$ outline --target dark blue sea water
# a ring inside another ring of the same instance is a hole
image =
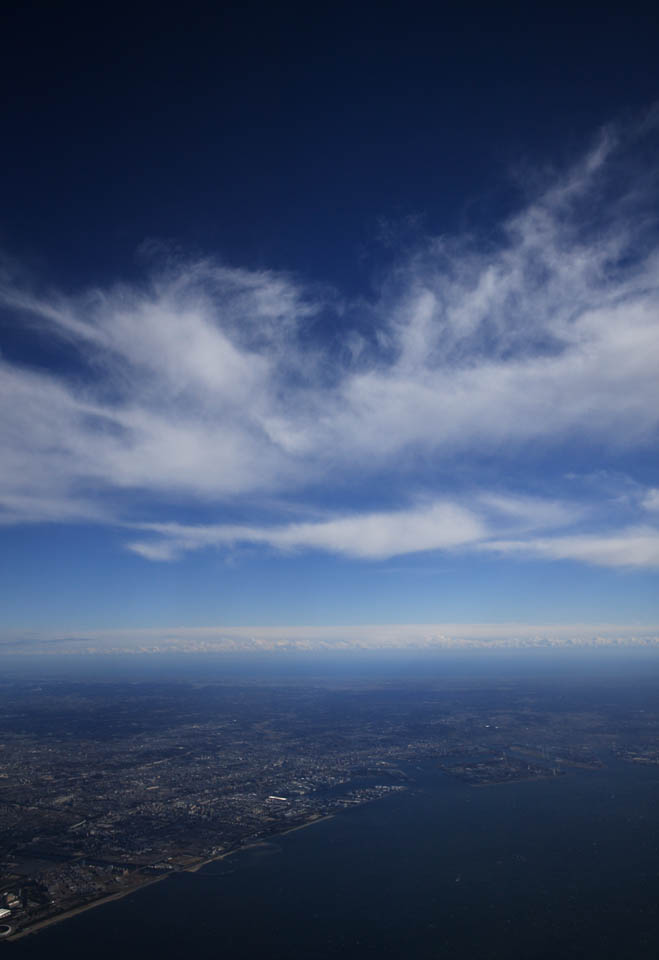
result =
[[[552,780],[473,788],[447,777],[430,763],[410,770],[415,779],[408,793],[393,795],[206,866],[198,872],[173,876],[122,900],[113,902],[2,948],[18,960],[27,957],[107,958],[138,957],[291,960],[295,958],[524,958],[657,958],[659,954],[659,768],[615,762],[605,771],[577,771]]]

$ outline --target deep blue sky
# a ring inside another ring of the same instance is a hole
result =
[[[135,252],[147,238],[178,241],[186,250],[220,252],[225,260],[240,267],[297,270],[308,276],[363,288],[378,250],[379,221],[419,217],[429,232],[449,231],[474,222],[488,225],[514,202],[509,174],[516,165],[569,162],[602,125],[650,104],[657,96],[657,13],[565,5],[450,8],[446,5],[386,4],[333,5],[327,8],[261,4],[183,6],[171,13],[158,9],[64,6],[16,4],[2,33],[3,90],[13,92],[3,118],[2,232],[5,246],[17,256],[37,260],[60,284],[97,282],[135,270]]]
[[[2,86],[10,95],[3,112],[0,341],[4,466],[0,468],[0,597],[9,631],[218,624],[369,623],[472,621],[659,622],[659,485],[657,446],[659,315],[656,155],[657,17],[648,10],[520,5],[480,9],[405,4],[311,7],[78,8],[24,4],[9,13],[0,43]]]

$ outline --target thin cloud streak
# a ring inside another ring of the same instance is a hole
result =
[[[316,550],[352,558],[375,561],[427,551],[454,550],[482,552],[513,556],[554,560],[574,560],[592,565],[627,568],[659,568],[659,529],[648,524],[601,533],[560,534],[550,528],[565,527],[579,517],[579,509],[574,505],[482,493],[472,498],[469,506],[443,502],[387,513],[360,514],[323,521],[256,527],[244,525],[219,525],[145,524],[141,527],[150,537],[128,543],[127,548],[150,561],[173,561],[186,553],[209,548],[229,548],[249,544],[259,544],[283,552]],[[518,538],[504,540],[502,536],[517,531]],[[543,529],[551,535],[537,537]]]
[[[587,534],[515,541],[496,541],[481,545],[483,549],[494,551],[503,555],[514,555],[544,558],[554,560],[572,560],[607,567],[636,568],[659,568],[659,528],[646,526],[629,528],[608,534]]]
[[[376,560],[419,551],[450,548],[479,540],[486,533],[482,521],[470,511],[451,503],[437,503],[428,506],[406,511],[364,514],[321,522],[292,523],[284,526],[256,527],[234,525],[188,526],[177,524],[151,524],[146,529],[161,536],[155,541],[139,541],[127,545],[132,551],[152,560],[173,560],[182,553],[211,546],[231,546],[248,543],[265,544],[281,551],[315,549],[350,557]]]

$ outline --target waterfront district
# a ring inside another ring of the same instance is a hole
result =
[[[185,870],[353,805],[373,802],[385,794],[413,786],[413,763],[430,760],[446,773],[478,788],[513,781],[564,776],[573,767],[599,770],[612,758],[638,764],[659,764],[659,712],[647,703],[618,703],[602,688],[598,696],[526,681],[390,683],[369,686],[354,683],[76,682],[51,680],[2,683],[0,729],[0,935],[9,940],[105,898],[120,895],[179,870]]]

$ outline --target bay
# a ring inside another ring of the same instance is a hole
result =
[[[656,958],[659,952],[659,768],[611,761],[606,770],[574,771],[556,779],[471,787],[441,773],[434,762],[410,767],[411,788],[247,849],[190,873],[182,873],[5,946],[16,958],[53,956],[80,957],[223,957],[227,960],[308,958],[417,957],[513,958],[602,957]]]

